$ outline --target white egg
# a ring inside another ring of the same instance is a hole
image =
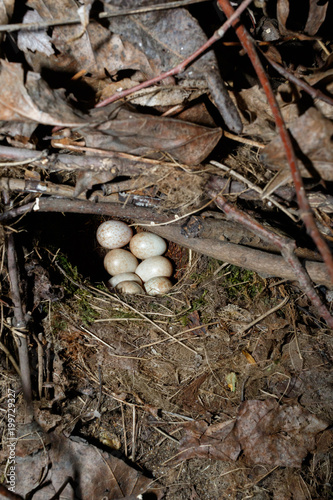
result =
[[[133,231],[128,225],[123,222],[119,221],[110,220],[103,223],[98,227],[96,235],[98,243],[104,248],[111,249],[115,249],[120,248],[128,244],[133,235]]]
[[[123,273],[116,275],[111,278],[108,280],[109,284],[113,287],[116,287],[120,282],[127,281],[134,281],[140,284],[141,286],[142,282],[142,281],[140,277],[133,273]]]
[[[167,277],[171,277],[173,271],[171,262],[167,258],[160,256],[151,257],[146,259],[140,263],[138,267],[136,268],[135,273],[145,282],[152,278],[162,276]]]
[[[144,291],[140,284],[134,281],[124,281],[119,283],[116,287],[116,290],[122,292],[120,293],[133,294],[144,294]]]
[[[123,273],[133,273],[138,266],[138,262],[135,256],[126,250],[120,249],[113,249],[108,252],[105,256],[104,261],[104,266],[107,272],[112,276],[117,275]]]
[[[147,232],[142,232],[133,236],[130,242],[130,249],[133,254],[138,258],[142,260],[152,257],[162,255],[166,251],[167,247],[165,240],[159,236],[155,234]]]
[[[144,287],[148,295],[155,296],[155,295],[164,294],[168,292],[172,287],[173,286],[171,282],[168,278],[164,277],[155,277],[150,279],[145,283]]]

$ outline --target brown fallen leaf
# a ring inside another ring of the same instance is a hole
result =
[[[0,24],[3,25],[7,24],[13,13],[15,0],[0,0]],[[2,43],[4,34],[2,32],[0,35],[0,43]]]
[[[58,53],[52,52],[48,54],[43,47],[36,46],[32,53],[31,48],[31,32],[20,38],[20,47],[25,53],[26,59],[36,72],[41,72],[43,68],[49,68],[55,71],[65,71],[75,73],[83,69],[95,77],[105,78],[105,69],[112,76],[119,71],[129,69],[140,71],[147,78],[154,76],[154,71],[144,53],[133,45],[130,41],[123,41],[119,35],[95,22],[90,22],[83,31],[80,24],[55,27],[49,41],[56,48]],[[56,2],[49,0],[28,0],[28,5],[35,10],[27,12],[24,18],[24,22],[30,22],[32,15],[44,20],[57,20],[63,18],[63,13],[66,12],[66,17],[76,18],[78,13],[76,1],[72,0],[63,0]],[[46,40],[42,30],[33,33],[35,38],[37,32],[38,40]]]
[[[25,497],[31,490],[35,490],[34,499],[41,500],[53,497],[62,486],[68,482],[61,494],[63,498],[72,499],[79,498],[83,500],[102,498],[109,500],[123,499],[133,495],[137,497],[148,490],[152,480],[126,464],[122,460],[102,451],[79,438],[66,438],[60,434],[52,433],[48,435],[49,450],[43,449],[37,453],[17,458],[16,471],[16,492]],[[161,498],[163,491],[153,490],[157,499]],[[43,436],[41,432],[37,437],[41,446]]]
[[[209,425],[203,421],[192,422],[184,427],[185,435],[180,442],[179,453],[176,457],[177,462],[187,459],[200,457],[221,460],[237,460],[241,452],[247,464],[260,464],[272,467],[278,466],[289,467],[301,467],[303,460],[307,454],[315,449],[315,439],[317,434],[327,428],[328,423],[318,418],[297,404],[291,405],[281,405],[275,400],[270,399],[265,401],[253,400],[246,401],[239,406],[237,419],[217,424]]]
[[[279,29],[282,35],[288,35],[292,34],[297,35],[299,39],[304,39],[303,33],[312,36],[316,34],[325,20],[329,2],[318,2],[318,0],[310,0],[306,6],[304,6],[307,11],[307,17],[305,25],[304,27],[299,26],[299,16],[297,10],[297,6],[287,0],[278,0],[277,5],[277,16],[279,24]]]
[[[302,177],[320,177],[325,180],[333,181],[333,154],[332,145],[333,123],[322,115],[316,108],[310,108],[290,126],[290,130],[293,140],[296,154],[299,160],[299,165]],[[262,151],[260,156],[261,160],[275,170],[280,170],[279,176],[266,186],[265,193],[267,195],[273,192],[276,187],[284,184],[291,179],[290,169],[287,165],[280,137],[275,137]]]
[[[54,27],[51,41],[59,53],[47,56],[44,51],[33,51],[25,50],[25,57],[35,71],[40,72],[46,68],[74,73],[83,70],[101,78],[105,78],[105,70],[112,76],[123,70],[133,70],[139,73],[135,79],[142,81],[153,77],[174,67],[206,42],[207,38],[199,24],[186,9],[171,9],[137,15],[116,17],[108,20],[109,25],[108,29],[96,22],[90,22],[83,33],[80,24]],[[220,74],[216,58],[213,51],[208,51],[180,75],[179,79],[186,83],[186,79],[203,81],[209,89],[213,100],[221,113],[227,126],[235,132],[241,132],[242,126],[238,112],[230,97]],[[46,20],[61,19],[64,11],[68,17],[77,17],[77,3],[73,0],[63,0],[56,2],[52,0],[28,0],[28,5],[36,11],[41,18]],[[116,1],[106,6],[107,10],[124,7],[124,1]],[[141,0],[126,1],[126,7],[138,7],[143,4]]]
[[[178,404],[183,408],[191,412],[195,411],[201,414],[208,414],[207,410],[201,403],[198,397],[199,390],[201,386],[208,377],[208,373],[204,373],[197,377],[189,383],[186,384],[185,387],[180,390],[177,399]]]
[[[69,126],[75,126],[81,124],[86,124],[88,120],[82,116],[69,105],[63,99],[57,91],[52,90],[38,74],[32,72],[28,72],[24,84],[24,74],[22,66],[17,63],[11,63],[4,60],[0,60],[0,85],[1,89],[0,100],[0,120],[8,121],[33,122],[50,125]]]
[[[270,399],[263,401],[246,401],[240,405],[234,431],[235,436],[241,447],[247,464],[265,464],[270,466],[301,467],[303,459],[315,448],[315,436],[326,428],[328,424],[297,404],[291,405],[281,405],[275,400]]]
[[[186,434],[181,440],[179,446],[179,452],[176,457],[177,462],[193,458],[207,458],[225,461],[232,460],[236,461],[241,451],[239,443],[235,437],[233,432],[234,426],[234,420],[230,420],[221,423],[210,425],[206,422],[201,420],[187,424],[184,429]]]
[[[114,112],[112,120],[106,118],[104,122],[95,129],[85,129],[81,131],[88,147],[95,147],[110,150],[130,153],[135,155],[161,158],[160,151],[170,153],[172,157],[183,163],[191,165],[198,164],[206,158],[221,138],[222,132],[221,128],[210,128],[171,118],[140,114],[124,107]],[[102,115],[100,110],[90,114],[96,120],[102,121]]]
[[[151,66],[156,68],[157,74],[168,70],[177,65],[207,41],[207,37],[201,28],[198,22],[186,9],[179,8],[152,12],[139,15],[125,16],[110,19],[110,28],[112,32],[117,33],[125,40],[129,41],[144,52],[150,62]],[[239,133],[242,129],[242,124],[238,112],[229,95],[220,73],[214,52],[210,50],[193,63],[177,78],[185,84],[187,80],[203,80],[208,86],[212,98],[220,112],[228,128]],[[148,2],[132,0],[127,0],[126,7],[137,7]],[[124,4],[123,0],[113,0],[112,8],[121,8]]]

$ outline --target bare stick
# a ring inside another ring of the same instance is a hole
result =
[[[19,281],[16,254],[14,243],[14,238],[13,233],[7,234],[7,254],[8,272],[10,283],[12,300],[14,307],[14,312],[15,328],[21,332],[15,336],[18,348],[23,394],[26,403],[27,417],[28,420],[32,421],[33,417],[32,394],[30,373],[28,347],[26,328],[26,321],[24,316],[19,288]]]
[[[256,51],[253,41],[244,27],[238,21],[233,23],[236,33],[239,38],[251,61],[265,92],[273,114],[282,142],[290,169],[295,187],[297,199],[300,210],[300,215],[305,224],[308,233],[312,238],[316,245],[325,262],[332,282],[333,282],[333,258],[329,248],[325,241],[320,234],[315,222],[312,211],[306,196],[303,181],[298,167],[295,153],[292,144],[290,136],[288,132],[276,99],[266,74]],[[220,6],[227,17],[231,20],[231,17],[235,12],[231,6],[229,0],[218,0]]]
[[[217,41],[223,37],[227,30],[231,27],[232,23],[236,20],[252,1],[253,0],[244,0],[229,19],[218,29],[208,41],[188,57],[175,67],[153,78],[126,90],[120,92],[98,103],[95,107],[103,107],[128,95],[159,82],[168,77],[176,75],[184,71],[187,66],[201,55]]]
[[[230,204],[221,196],[218,196],[215,201],[216,205],[228,215],[232,219],[244,225],[249,229],[260,236],[265,240],[276,245],[280,250],[287,263],[291,266],[299,283],[301,288],[307,295],[320,314],[331,328],[333,328],[333,318],[326,307],[322,302],[316,291],[308,274],[299,261],[294,252],[295,248],[295,242],[288,238],[281,236],[274,232],[270,231],[253,219],[247,214],[237,209]]]
[[[15,217],[31,211],[35,208],[40,212],[60,212],[115,216],[136,221],[140,224],[144,221],[150,222],[149,230],[167,239],[196,252],[207,255],[222,261],[249,269],[259,273],[263,273],[269,276],[276,276],[292,280],[296,279],[294,272],[285,263],[283,258],[270,252],[257,250],[240,245],[225,242],[210,238],[189,238],[183,234],[181,225],[174,219],[173,223],[165,226],[155,224],[164,221],[170,221],[170,216],[160,215],[154,210],[138,207],[123,206],[118,204],[104,203],[93,203],[89,201],[45,198],[39,198],[37,207],[35,202],[17,208],[0,215],[0,222],[8,221]],[[305,259],[304,264],[314,282],[330,287],[331,283],[324,264]]]

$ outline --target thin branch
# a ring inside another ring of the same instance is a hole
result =
[[[260,322],[268,316],[280,309],[288,302],[289,298],[287,295],[279,304],[278,304],[264,313],[254,320],[241,329],[238,333],[240,336],[253,326]]]
[[[11,296],[13,303],[15,326],[17,333],[15,337],[18,348],[21,376],[21,380],[23,393],[26,404],[27,417],[30,422],[33,418],[32,393],[29,362],[28,343],[26,328],[26,321],[23,311],[21,298],[19,288],[19,279],[16,254],[14,243],[14,237],[13,233],[7,234],[7,256],[8,272],[11,290]]]
[[[105,106],[126,96],[144,88],[152,86],[154,84],[159,82],[168,77],[176,75],[183,72],[187,66],[201,55],[217,41],[221,39],[234,22],[248,6],[253,0],[244,0],[229,19],[217,30],[215,32],[211,38],[197,50],[175,67],[153,78],[124,91],[119,92],[100,102],[95,107],[97,108]]]
[[[213,160],[209,162],[219,168],[243,182],[249,187],[260,194],[263,194],[263,190],[258,186],[253,183],[242,176],[237,172],[219,162]],[[266,199],[268,200],[278,208],[282,211],[296,223],[296,217],[275,199],[274,195],[269,195]]]
[[[210,0],[181,0],[177,1],[138,8],[124,9],[99,13],[97,18],[102,19],[137,14],[160,10],[167,10],[193,4],[205,2]],[[65,18],[57,20],[51,20],[32,23],[21,23],[1,25],[0,28],[0,32],[12,32],[20,30],[26,30],[31,31],[39,30],[53,26],[66,25],[81,24],[81,21],[79,17],[73,18]]]
[[[292,240],[269,230],[256,221],[247,214],[237,209],[230,204],[221,196],[218,196],[215,202],[218,207],[226,213],[229,217],[250,229],[254,233],[259,235],[262,239],[277,246],[280,250],[283,257],[293,270],[301,288],[307,295],[320,314],[331,328],[333,328],[333,318],[326,307],[322,302],[316,291],[308,274],[294,253],[295,247],[295,242]]]
[[[278,131],[280,135],[292,176],[295,187],[297,199],[300,210],[300,215],[306,227],[308,233],[314,241],[326,264],[331,281],[333,282],[333,258],[329,248],[325,241],[320,234],[315,222],[312,211],[306,196],[303,181],[297,163],[297,161],[290,137],[274,94],[269,81],[257,53],[253,41],[244,27],[237,21],[233,23],[236,33],[239,38],[251,61],[264,90],[272,111]],[[229,0],[218,0],[220,6],[227,17],[231,18],[235,12],[231,6]]]
[[[45,198],[38,198],[38,207],[35,202],[12,210],[6,214],[0,214],[0,221],[9,220],[15,216],[20,215],[35,208],[40,212],[63,212],[105,215],[119,217],[136,221],[140,224],[144,221],[150,222],[149,230],[167,239],[201,254],[207,255],[222,261],[249,269],[259,273],[263,273],[269,276],[276,276],[292,280],[297,279],[291,267],[286,266],[283,258],[270,252],[262,251],[236,244],[229,243],[210,238],[188,238],[182,231],[182,227],[175,219],[174,224],[163,226],[154,223],[163,220],[170,220],[170,216],[160,215],[154,210],[138,207],[124,207],[118,204],[105,203],[101,204],[83,200],[73,200]],[[304,265],[310,275],[312,280],[319,284],[330,286],[330,282],[324,263],[305,260]]]
[[[263,54],[267,60],[273,67],[274,69],[288,80],[295,84],[306,92],[314,99],[319,99],[333,106],[333,98],[326,95],[318,89],[314,88],[303,80],[295,76],[294,74],[287,70],[270,58],[264,53]]]

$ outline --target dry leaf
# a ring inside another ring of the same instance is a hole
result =
[[[242,350],[242,353],[250,364],[256,364],[256,362],[252,355],[245,350]]]
[[[302,33],[304,33],[310,36],[314,36],[318,31],[325,20],[327,10],[329,3],[328,1],[321,2],[317,0],[311,0],[304,5],[304,7],[307,11],[307,19],[305,25],[301,26],[300,23],[298,10],[299,6],[291,1],[287,0],[278,0],[277,5],[277,17],[281,34],[286,35],[294,34],[300,39],[306,39]]]
[[[179,453],[177,461],[196,457],[236,461],[241,452],[247,464],[251,465],[258,464],[266,465],[270,467],[280,466],[287,467],[301,467],[303,459],[315,448],[315,438],[317,434],[327,428],[328,424],[297,404],[293,405],[281,405],[275,400],[270,399],[265,401],[252,400],[246,401],[240,405],[236,421],[230,420],[221,424],[208,425],[205,421],[192,422],[185,427],[185,435],[180,442]]]
[[[234,431],[243,451],[244,456],[248,464],[265,464],[270,466],[301,467],[303,459],[315,448],[315,435],[325,429],[328,424],[297,404],[293,405],[280,405],[276,400],[255,401],[257,400],[243,402],[240,406]]]
[[[82,26],[58,26],[53,29],[52,42],[60,53],[49,57],[39,52],[26,52],[26,58],[36,72],[47,68],[75,73],[83,69],[94,76],[105,77],[105,70],[112,75],[126,69],[140,72],[139,80],[151,78],[174,67],[206,42],[207,38],[196,20],[184,9],[171,9],[130,16],[122,16],[109,19],[109,30],[92,21],[82,34]],[[241,120],[221,77],[213,50],[209,51],[192,64],[189,69],[182,73],[180,79],[194,78],[205,82],[228,127],[235,132],[240,132],[242,128]],[[77,6],[74,0],[64,0],[57,2],[50,0],[29,0],[28,5],[36,10],[42,19],[58,19],[63,17],[63,11],[69,16],[77,17]],[[140,2],[118,2],[112,2],[112,8],[121,7],[140,7]]]
[[[228,420],[228,421],[216,424],[210,425],[203,421],[192,422],[185,427],[185,435],[180,442],[179,447],[179,453],[176,458],[177,462],[192,458],[208,458],[218,460],[227,461],[231,460],[236,461],[241,451],[241,448],[233,433],[234,425],[234,420]]]
[[[34,500],[44,500],[53,496],[65,482],[70,477],[69,483],[62,492],[62,497],[69,499],[79,498],[83,500],[88,500],[100,498],[107,500],[123,499],[130,495],[137,496],[147,491],[152,480],[147,478],[121,460],[91,445],[79,438],[69,439],[54,433],[49,435],[50,448],[47,453],[45,449],[32,455],[28,455],[17,459],[16,470],[16,492],[24,496],[38,485],[42,476],[43,480],[34,494]],[[42,447],[42,436],[38,435],[38,442]],[[42,475],[43,468],[49,464],[47,472]],[[162,491],[159,495],[155,492],[156,498],[160,498]]]
[[[119,17],[110,19],[110,27],[111,31],[118,34],[144,52],[150,62],[151,66],[155,68],[156,74],[169,70],[178,64],[191,54],[208,40],[196,19],[185,9],[180,8],[161,11],[151,12],[145,14]],[[241,120],[235,107],[230,98],[220,74],[214,52],[210,50],[193,63],[179,76],[183,80],[192,79],[202,80],[207,83],[213,99],[228,127],[235,132],[240,132],[242,128]],[[135,0],[126,1],[126,7],[138,7],[139,2]],[[112,2],[112,8],[121,7],[125,4],[122,0],[116,0]]]
[[[0,60],[0,86],[2,90],[0,97],[0,120],[9,121],[21,121],[35,122],[49,125],[72,126],[87,123],[87,120],[80,116],[79,112],[74,111],[60,96],[56,91],[50,89],[46,82],[42,80],[41,76],[36,73],[28,72],[26,79],[26,83],[24,85],[24,75],[22,66],[17,63],[11,63],[4,60]]]
[[[332,147],[333,123],[327,119],[318,111],[314,108],[310,108],[290,126],[290,131],[294,140],[295,152],[299,159],[299,164],[302,176],[307,177],[316,176],[320,175],[325,180],[333,180],[333,151]],[[285,153],[282,147],[280,137],[276,137],[273,141],[262,150],[260,159],[274,169],[284,169],[286,165]]]
[[[82,129],[82,134],[85,139],[87,146],[151,157],[162,157],[158,153],[162,151],[168,152],[174,158],[182,163],[195,165],[203,161],[217,144],[222,134],[221,128],[210,128],[171,118],[139,114],[127,109],[123,108],[115,112],[115,118],[104,122],[94,130]],[[101,121],[101,111],[99,110],[91,115]]]
[[[235,392],[236,388],[237,378],[236,374],[233,372],[229,372],[231,373],[226,374],[225,378],[229,389],[231,390],[229,391]]]
[[[7,24],[13,13],[14,8],[15,0],[0,0],[0,24],[3,25]],[[0,33],[0,44],[3,40],[3,33]]]
[[[50,56],[54,54],[54,50],[52,46],[51,39],[47,33],[47,29],[33,30],[26,30],[22,29],[24,30],[19,31],[17,41],[18,48],[24,52],[28,52],[28,50],[35,52],[39,52],[45,54],[46,56]],[[28,10],[23,19],[23,23],[39,23],[43,20],[36,10]]]

